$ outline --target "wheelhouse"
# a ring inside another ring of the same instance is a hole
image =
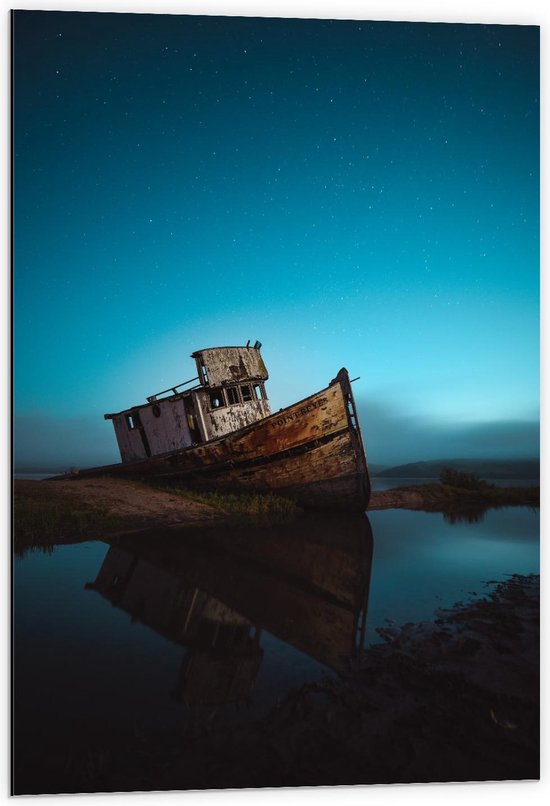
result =
[[[271,414],[270,406],[265,387],[268,373],[260,353],[261,344],[257,341],[253,346],[221,347],[204,349],[194,352],[191,357],[195,360],[197,371],[196,377],[148,397],[147,402],[119,412],[104,414],[105,419],[112,420],[122,462],[135,461],[204,443],[238,430]]]

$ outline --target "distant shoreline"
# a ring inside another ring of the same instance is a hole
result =
[[[476,459],[454,458],[420,461],[392,466],[379,466],[371,467],[371,474],[372,478],[417,479],[428,479],[439,478],[442,471],[448,468],[475,475],[480,478],[489,481],[498,480],[540,479],[540,460],[537,456],[524,459]]]
[[[418,484],[372,492],[368,511],[399,508],[460,515],[471,513],[482,512],[488,509],[509,506],[527,506],[536,508],[540,506],[540,486],[492,486],[485,490],[472,490],[450,487],[436,481],[432,483]]]

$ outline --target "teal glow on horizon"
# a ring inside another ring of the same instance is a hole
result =
[[[538,455],[539,243],[539,28],[527,26],[360,22],[18,11],[14,21],[14,324],[16,464],[97,463],[116,460],[116,443],[103,414],[145,401],[146,396],[194,376],[193,350],[260,339],[270,376],[268,391],[274,411],[323,387],[344,364],[353,377],[370,462],[387,464],[446,456],[534,456]]]

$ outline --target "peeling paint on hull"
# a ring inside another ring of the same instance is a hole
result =
[[[242,429],[200,445],[159,455],[143,460],[80,471],[79,475],[116,474],[130,477],[149,475],[180,481],[185,486],[200,490],[271,492],[291,497],[303,508],[355,511],[366,511],[370,495],[370,480],[347,370],[341,370],[335,380],[325,389],[289,407],[262,419]]]

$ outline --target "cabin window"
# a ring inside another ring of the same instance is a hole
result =
[[[199,373],[200,379],[203,385],[208,385],[209,383],[207,369],[205,363],[201,360],[199,367]]]
[[[211,391],[210,396],[210,409],[217,409],[225,406],[225,402],[223,397],[223,393],[221,389]]]
[[[264,392],[263,387],[262,385],[258,383],[259,384],[253,384],[253,388],[254,396],[256,400],[261,400],[264,396]]]
[[[126,414],[125,417],[128,430],[136,430],[139,426],[139,416],[135,414]]]
[[[238,387],[227,387],[226,391],[228,403],[230,405],[238,404],[239,400]]]
[[[252,394],[251,387],[247,384],[248,385],[243,385],[240,387],[241,391],[242,397],[243,402],[247,402],[252,400]]]

